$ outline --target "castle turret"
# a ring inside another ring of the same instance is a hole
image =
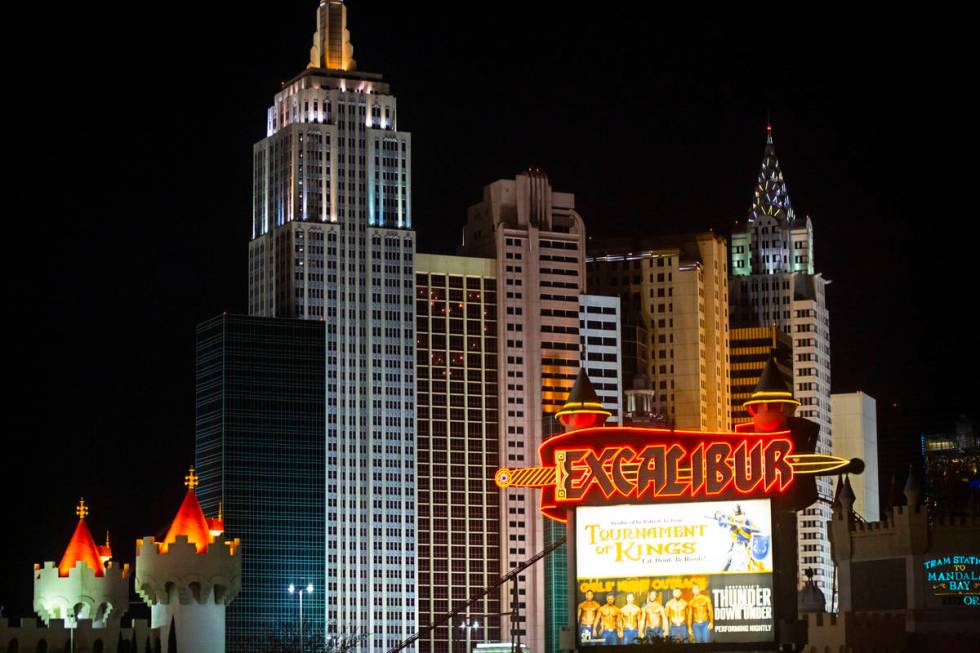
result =
[[[34,567],[34,609],[47,625],[53,619],[64,620],[67,628],[75,628],[79,619],[90,619],[94,628],[106,628],[112,625],[118,626],[119,621],[128,608],[128,586],[130,571],[128,564],[120,566],[111,562],[111,552],[107,547],[96,546],[86,522],[89,509],[82,498],[75,510],[79,521],[58,566],[51,561]]]
[[[198,479],[192,467],[185,480],[188,491],[162,542],[156,542],[151,536],[137,541],[136,565],[136,591],[151,608],[151,628],[160,628],[160,641],[169,642],[173,628],[178,651],[182,653],[225,653],[225,607],[235,599],[241,588],[241,552],[239,539],[221,541],[213,532],[217,530],[218,521],[205,518],[195,493]]]
[[[584,368],[580,368],[575,382],[564,405],[555,415],[567,431],[585,428],[603,426],[612,413],[604,408]]]
[[[743,404],[753,421],[756,432],[771,432],[784,428],[789,418],[793,416],[796,408],[800,403],[786,385],[774,359],[770,358],[750,399]]]

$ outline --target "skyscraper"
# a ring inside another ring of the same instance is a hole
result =
[[[832,453],[829,318],[826,301],[827,280],[814,271],[814,243],[812,222],[809,217],[799,217],[794,212],[773,143],[772,130],[768,126],[761,167],[747,219],[735,222],[731,243],[731,322],[733,327],[767,326],[772,324],[792,337],[794,395],[802,402],[797,414],[820,425],[817,453]],[[821,500],[799,515],[800,577],[802,585],[804,567],[814,568],[816,585],[826,590],[832,590],[833,571],[826,525],[831,517],[832,484],[829,477],[817,477],[817,487]],[[832,591],[825,591],[829,607],[834,599]]]
[[[513,179],[499,180],[485,187],[482,202],[470,207],[463,235],[462,254],[496,259],[498,324],[500,328],[498,378],[500,389],[500,460],[516,466],[532,463],[541,441],[560,429],[553,416],[562,406],[578,372],[580,355],[579,297],[584,291],[585,228],[581,216],[575,211],[573,194],[553,191],[546,174],[534,169],[519,174]],[[504,573],[546,547],[549,540],[532,491],[514,488],[500,494],[501,528],[501,569]],[[505,616],[502,628],[503,637],[519,638],[534,651],[545,651],[551,621],[546,612],[552,599],[545,595],[546,577],[557,578],[563,571],[548,566],[549,561],[532,566],[519,576],[520,588],[518,604],[523,621],[515,623]]]
[[[320,1],[309,62],[305,71],[283,84],[267,113],[266,136],[253,147],[252,239],[249,245],[249,313],[254,316],[299,318],[324,321],[324,449],[322,474],[312,482],[322,484],[323,502],[308,518],[325,521],[323,586],[313,588],[324,596],[318,615],[307,611],[309,621],[323,625],[325,636],[360,636],[363,650],[386,650],[415,631],[417,623],[416,589],[414,271],[415,240],[411,212],[411,135],[398,129],[397,101],[380,75],[357,70],[346,22],[346,8],[341,0]],[[287,529],[271,504],[245,518],[264,521],[269,529]],[[247,448],[226,459],[224,465],[257,464]],[[266,562],[287,574],[288,553]],[[260,461],[276,467],[293,484],[277,459]],[[242,524],[232,524],[229,514],[229,528],[244,533]],[[202,486],[207,492],[210,479],[202,475]]]
[[[285,589],[291,583],[304,587],[309,583],[319,590],[305,598],[305,615],[324,614],[325,537],[324,515],[325,412],[324,397],[325,324],[315,321],[222,315],[200,324],[197,329],[196,382],[196,468],[201,480],[197,495],[206,514],[223,513],[225,523],[234,525],[235,533],[248,543],[243,559],[243,592],[227,609],[226,628],[228,651],[243,651],[295,622],[295,599]],[[323,636],[323,619],[308,619],[307,633]]]
[[[624,362],[623,376],[626,387],[632,389],[638,384],[653,391],[650,413],[663,414],[667,423],[686,429],[725,430],[731,425],[729,362],[728,283],[726,244],[724,239],[711,232],[690,235],[662,236],[642,241],[606,241],[591,245],[588,260],[589,292],[620,296],[625,334],[630,333],[629,355]]]
[[[417,435],[418,462],[418,579],[420,627],[427,625],[501,577],[499,492],[491,477],[499,466],[498,324],[496,266],[494,259],[419,254],[416,259]],[[492,592],[460,618],[481,623],[473,638],[500,641],[501,592]],[[460,650],[461,645],[455,622],[438,628],[419,642],[419,652],[448,652],[451,639],[455,639],[454,650]]]

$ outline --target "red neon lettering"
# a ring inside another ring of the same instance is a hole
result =
[[[677,496],[683,493],[685,489],[685,484],[678,482],[677,478],[680,461],[685,452],[680,445],[674,444],[666,451],[666,456],[660,468],[663,473],[657,478],[656,495],[661,496]]]
[[[642,496],[650,486],[653,486],[655,493],[657,485],[662,485],[662,481],[657,480],[663,476],[662,468],[664,464],[665,454],[665,447],[661,445],[651,445],[646,447],[638,454],[637,459],[639,465],[637,477],[637,496]]]
[[[690,454],[691,483],[690,488],[690,496],[695,496],[704,489],[705,479],[704,445],[700,443]]]
[[[764,487],[766,492],[770,491],[777,483],[780,491],[786,490],[793,477],[793,470],[785,456],[791,451],[791,444],[785,440],[773,440],[765,449],[764,478]]]
[[[732,452],[730,444],[723,442],[717,442],[709,445],[704,453],[705,479],[705,492],[709,495],[720,494],[733,481],[733,472],[729,462],[729,458]]]
[[[635,485],[627,479],[624,473],[624,463],[633,461],[633,451],[627,448],[623,448],[617,452],[612,461],[612,481],[618,493],[624,496],[630,496],[636,489]]]
[[[582,483],[583,488],[587,488],[593,482],[599,485],[600,489],[607,498],[615,492],[615,487],[612,481],[607,475],[602,467],[620,450],[617,448],[610,448],[602,451],[598,456],[593,452],[587,452],[583,459],[587,466],[586,476]]]
[[[762,441],[756,442],[752,447],[750,452],[747,441],[743,441],[734,451],[734,486],[740,493],[747,494],[752,492],[763,481],[762,456]]]
[[[558,501],[578,502],[585,500],[594,491],[600,491],[605,498],[662,498],[684,496],[715,496],[734,491],[744,495],[759,492],[785,491],[793,481],[793,468],[788,458],[792,451],[792,443],[785,439],[700,442],[689,451],[676,442],[669,445],[657,444],[646,446],[637,454],[629,446],[609,447],[597,452],[589,449],[563,449],[558,475],[562,488],[558,495]]]

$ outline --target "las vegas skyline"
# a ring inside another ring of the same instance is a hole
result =
[[[768,27],[759,19],[752,32],[714,26],[685,30],[672,20],[604,15],[595,20],[538,9],[516,18],[486,13],[477,20],[437,7],[386,7],[383,13],[355,1],[350,8],[360,69],[383,72],[392,84],[414,138],[415,218],[420,252],[453,252],[469,205],[477,201],[483,185],[533,164],[548,172],[555,187],[574,193],[591,236],[728,229],[747,212],[769,117],[795,209],[813,216],[819,269],[830,279],[834,392],[865,390],[880,403],[927,416],[922,428],[935,428],[974,405],[976,351],[966,330],[968,264],[955,242],[976,233],[953,200],[967,201],[970,188],[943,181],[956,163],[945,151],[958,132],[955,116],[929,109],[925,99],[956,76],[933,65],[951,54],[852,26],[791,25],[795,46],[781,49],[752,36]],[[71,510],[80,493],[91,503],[93,528],[110,527],[122,560],[148,523],[163,526],[193,452],[193,325],[222,311],[245,313],[252,143],[260,137],[269,96],[304,63],[311,3],[297,2],[275,15],[162,9],[160,14],[130,16],[90,7],[67,33],[39,18],[45,37],[64,48],[38,48],[16,75],[22,90],[55,78],[61,86],[37,107],[40,129],[17,130],[13,150],[25,153],[25,182],[15,188],[16,223],[12,234],[13,297],[8,314],[19,316],[8,436],[6,496],[19,496],[8,517],[14,525],[36,522],[29,534],[7,544],[3,576],[24,575],[0,596],[8,614],[28,614],[30,564],[59,556],[73,523]],[[41,488],[27,471],[45,474]]]

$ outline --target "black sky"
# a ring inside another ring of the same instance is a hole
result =
[[[657,3],[351,3],[350,24],[359,69],[384,73],[399,101],[399,127],[413,133],[414,216],[420,251],[453,252],[467,206],[479,200],[483,185],[535,164],[549,173],[555,188],[574,193],[591,236],[727,229],[747,212],[761,158],[766,115],[772,117],[777,150],[796,210],[814,217],[817,269],[833,281],[830,294],[834,392],[864,390],[879,401],[883,446],[904,448],[917,431],[941,429],[958,412],[976,414],[975,282],[971,252],[978,234],[967,153],[972,149],[969,46],[954,16],[825,14],[796,17],[753,13],[685,16],[664,12]],[[245,312],[252,144],[264,136],[265,111],[280,83],[302,70],[307,60],[316,2],[305,0],[250,5],[221,3],[44,6],[7,29],[23,31],[25,46],[7,56],[7,160],[14,162],[13,203],[6,215],[7,422],[0,472],[5,507],[0,552],[0,602],[11,616],[30,613],[31,563],[60,557],[74,524],[72,506],[81,493],[90,501],[92,530],[112,529],[117,557],[131,562],[134,537],[162,529],[179,503],[182,474],[194,455],[194,324],[223,311]]]

